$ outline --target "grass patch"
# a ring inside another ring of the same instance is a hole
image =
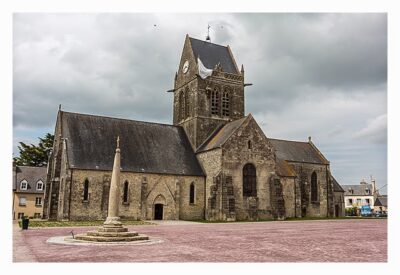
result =
[[[274,221],[274,219],[270,218],[272,219],[261,219],[253,221],[246,220],[236,221],[216,221],[200,220],[188,220],[186,221],[190,221],[202,223],[240,223],[257,222],[261,222]]]
[[[105,220],[91,221],[54,221],[30,220],[29,223],[29,227],[43,228],[46,227],[71,227],[90,226],[99,226],[103,224]],[[153,223],[145,221],[129,220],[123,220],[121,221],[123,225],[153,225]],[[19,227],[22,228],[22,223],[23,222],[19,221]]]
[[[292,218],[287,218],[284,220],[279,220],[271,218],[269,219],[261,219],[253,221],[246,220],[240,221],[218,221],[198,220],[187,220],[190,221],[204,223],[242,223],[247,222],[245,223],[252,222],[259,222],[280,221],[304,221],[311,220],[309,221],[316,220],[344,220],[355,219],[359,220],[364,219],[387,219],[384,217],[378,217],[380,218],[374,217],[363,217],[353,216],[351,217],[312,217]]]

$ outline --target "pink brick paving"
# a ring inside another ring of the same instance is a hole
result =
[[[162,238],[164,242],[150,245],[96,246],[76,246],[53,244],[46,243],[47,238],[67,235],[72,228],[56,228],[32,229],[24,232],[14,227],[14,262],[30,262],[34,261],[45,262],[387,262],[387,220],[321,220],[319,221],[260,222],[251,223],[191,224],[150,225],[128,227],[148,236]],[[75,233],[81,233],[95,227],[81,227],[73,229]]]

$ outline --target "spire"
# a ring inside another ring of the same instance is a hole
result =
[[[208,23],[207,32],[206,41],[211,42],[210,33],[209,35],[210,26]]]
[[[244,65],[242,63],[241,68],[241,73],[243,76],[244,72]]]

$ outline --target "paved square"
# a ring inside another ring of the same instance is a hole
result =
[[[14,241],[13,258],[14,262],[144,262],[387,262],[387,220],[370,219],[372,220],[336,220],[268,222],[207,224],[184,222],[167,222],[156,225],[128,226],[131,230],[148,235],[152,237],[161,238],[163,242],[150,245],[142,245],[82,246],[53,244],[45,243],[49,238],[57,236],[67,236],[72,228],[75,233],[82,233],[95,227],[63,228],[46,228],[23,231],[14,226]]]

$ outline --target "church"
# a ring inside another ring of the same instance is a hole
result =
[[[245,74],[243,66],[239,69],[230,47],[192,38],[186,35],[179,66],[175,76],[173,95],[173,121],[172,125],[93,115],[67,112],[60,109],[57,114],[54,145],[49,159],[44,202],[44,218],[55,220],[101,220],[107,217],[109,190],[117,136],[120,140],[121,160],[121,173],[119,205],[119,214],[122,219],[153,220],[193,220],[230,221],[275,219],[280,220],[291,217],[336,217],[344,215],[343,190],[330,172],[330,163],[310,139],[306,141],[292,141],[268,138],[251,114],[246,115],[244,105]]]

